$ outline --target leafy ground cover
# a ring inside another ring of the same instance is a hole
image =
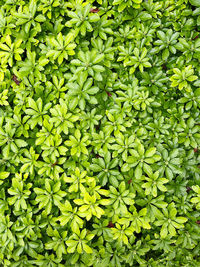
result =
[[[25,267],[37,266],[50,267],[74,266],[115,267],[125,266],[161,267],[200,266],[200,131],[199,107],[200,103],[200,0],[113,0],[68,0],[0,0],[0,168],[0,266]]]

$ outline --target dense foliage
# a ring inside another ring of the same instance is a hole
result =
[[[199,108],[200,104],[200,0],[68,0],[0,0],[0,159],[0,266],[26,267],[37,266],[49,267],[76,266],[113,267],[128,266],[159,267],[200,266],[200,128]]]

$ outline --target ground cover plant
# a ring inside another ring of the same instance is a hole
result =
[[[76,266],[113,267],[127,266],[160,267],[200,266],[200,118],[199,114],[200,100],[200,0],[74,0],[0,0],[0,266],[25,267],[39,266],[48,267]]]

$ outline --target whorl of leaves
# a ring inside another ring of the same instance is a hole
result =
[[[113,267],[128,266],[158,267],[200,266],[200,111],[200,0],[45,0],[0,0],[0,266],[25,267],[38,266],[49,267],[76,266]]]

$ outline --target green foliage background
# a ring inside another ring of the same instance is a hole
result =
[[[67,0],[0,0],[0,164],[0,265],[4,267],[9,266],[29,267],[34,266],[52,267],[71,266],[117,267],[124,266],[162,267],[167,266],[200,266],[200,171],[199,167],[200,123],[199,111],[200,101],[200,0],[146,0],[99,0],[95,1]]]

